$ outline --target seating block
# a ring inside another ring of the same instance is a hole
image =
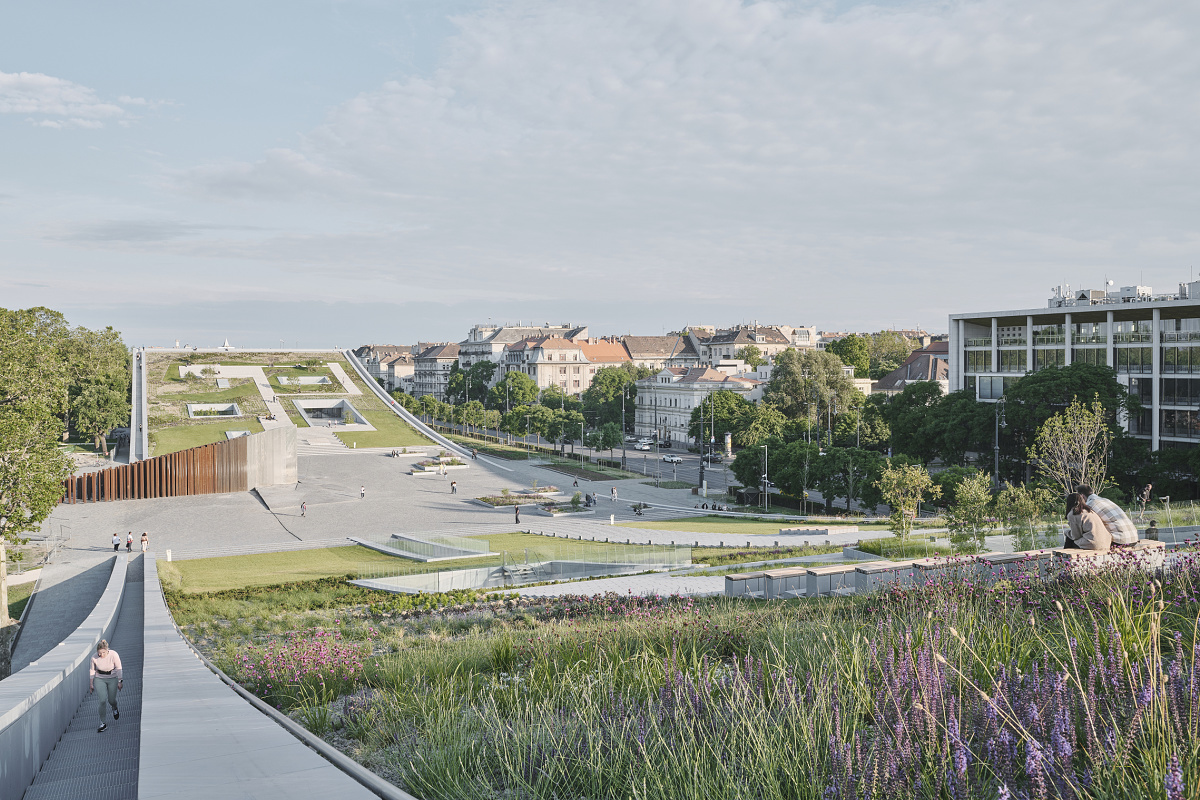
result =
[[[1054,562],[1068,572],[1075,573],[1093,571],[1104,568],[1125,565],[1149,571],[1154,571],[1163,567],[1165,560],[1166,547],[1164,542],[1152,540],[1140,540],[1131,547],[1101,551],[1074,549],[1057,549],[1053,551]]]
[[[764,570],[766,594],[766,599],[789,599],[806,596],[806,578],[808,569],[804,567],[789,568],[769,570]]]
[[[754,572],[750,573],[742,573],[725,576],[725,597],[744,597],[761,598],[765,597],[765,576],[763,572]]]
[[[854,578],[856,593],[863,593],[875,591],[894,585],[910,585],[914,571],[912,561],[891,562],[887,561],[876,561],[856,566]]]
[[[813,597],[847,593],[846,590],[854,591],[855,587],[854,578],[856,568],[852,565],[839,565],[823,567],[806,568],[806,596]]]

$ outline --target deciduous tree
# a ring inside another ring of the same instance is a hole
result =
[[[1098,493],[1106,489],[1111,436],[1106,410],[1098,398],[1088,406],[1075,399],[1063,412],[1053,415],[1042,424],[1028,453],[1039,474],[1061,489],[1064,496],[1080,485],[1089,485]]]
[[[902,545],[906,542],[919,512],[921,504],[927,500],[937,499],[941,493],[940,487],[934,484],[928,472],[923,466],[916,464],[897,464],[889,459],[877,483],[883,500],[892,508],[891,520],[894,533],[900,538]]]

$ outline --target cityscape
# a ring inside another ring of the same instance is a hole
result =
[[[1200,14],[1171,4],[755,0],[595,3],[489,0],[277,4],[12,6],[0,15],[0,394],[0,800],[331,797],[394,800],[790,800],[1198,798],[1200,778],[1200,282],[1195,273],[1194,141]]]

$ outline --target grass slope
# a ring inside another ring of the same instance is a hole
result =
[[[237,419],[208,424],[179,425],[152,432],[150,436],[153,455],[158,456],[226,440],[225,432],[231,430],[248,430],[252,433],[262,432],[262,426],[256,419],[243,417]]]

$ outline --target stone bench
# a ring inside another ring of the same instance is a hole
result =
[[[1140,540],[1131,547],[1100,551],[1076,549],[1056,549],[1052,551],[1054,563],[1067,572],[1073,574],[1095,571],[1104,568],[1122,566],[1128,566],[1149,571],[1153,571],[1163,568],[1165,561],[1166,547],[1164,541]]]
[[[806,577],[809,570],[803,567],[764,570],[766,594],[766,599],[792,599],[806,596],[807,590],[807,584]]]
[[[763,598],[767,595],[765,586],[766,578],[765,573],[759,572],[733,574],[725,576],[725,597],[740,597]]]
[[[980,579],[989,582],[1014,578],[1029,577],[1045,578],[1049,573],[1052,563],[1052,550],[1034,550],[1009,553],[991,553],[980,556],[977,561]]]
[[[838,566],[812,567],[806,569],[806,596],[811,597],[851,594],[855,591],[854,579],[855,571],[854,565],[836,565]]]
[[[903,586],[911,584],[915,570],[913,561],[890,562],[886,561],[877,561],[855,566],[854,585],[857,593],[866,593],[886,588],[895,585]]]
[[[912,584],[919,585],[944,580],[966,580],[978,577],[979,571],[977,559],[970,557],[939,556],[921,559],[911,562],[915,572],[912,577]],[[986,555],[996,555],[994,552]]]

